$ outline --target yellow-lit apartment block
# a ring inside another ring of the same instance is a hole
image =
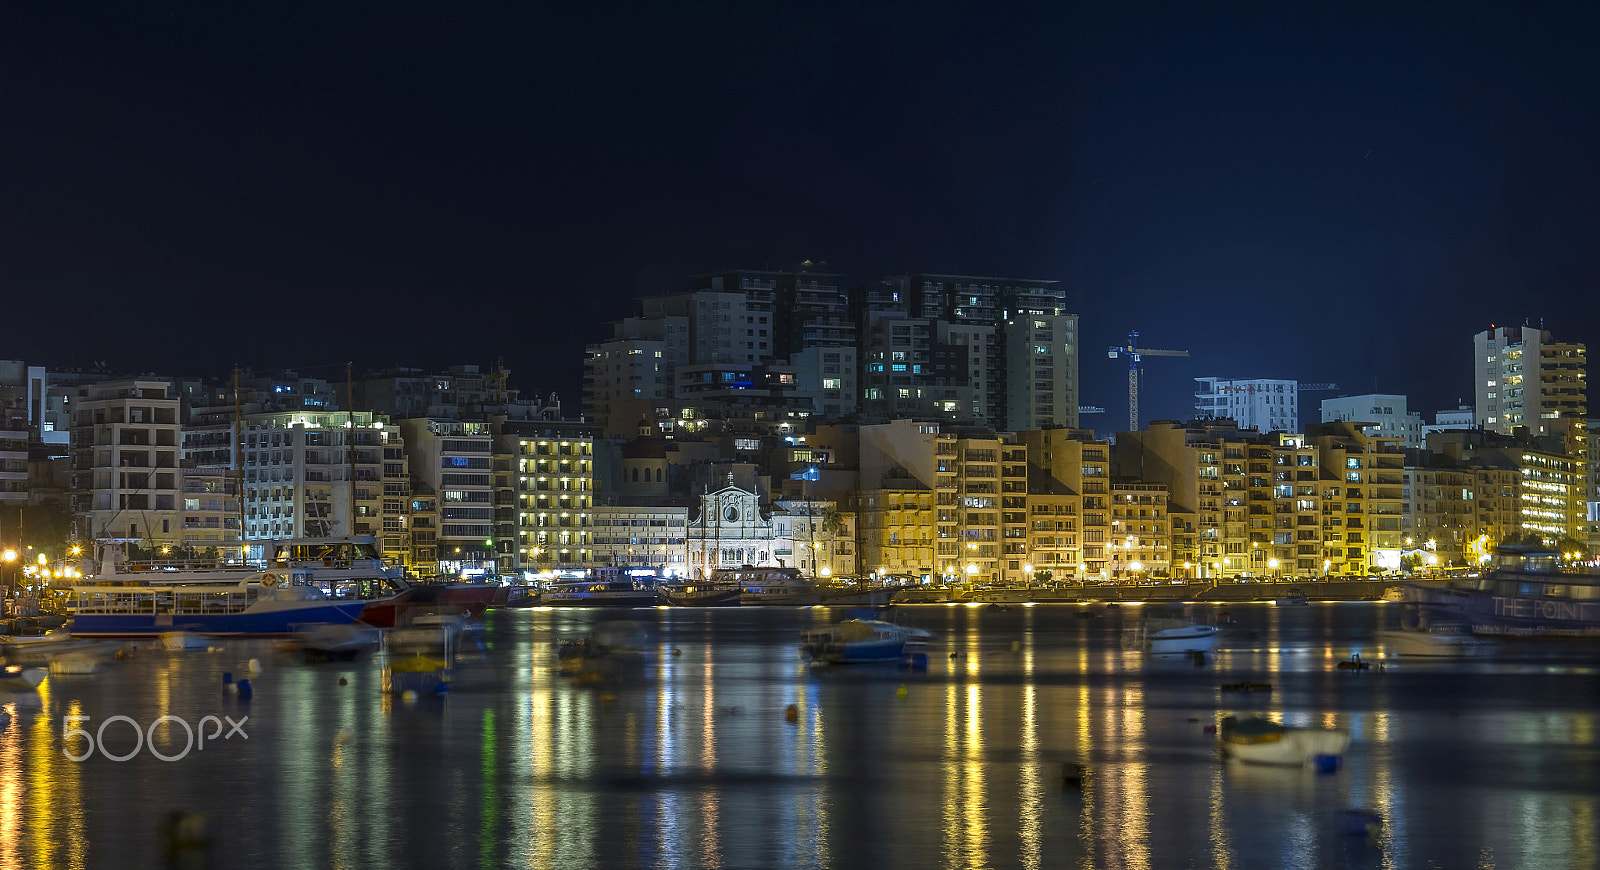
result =
[[[1208,420],[1184,424],[1158,420],[1143,431],[1119,433],[1116,451],[1118,477],[1136,479],[1166,487],[1168,531],[1172,536],[1168,570],[1173,575],[1209,578],[1319,575],[1322,568],[1322,504],[1318,452],[1302,435],[1289,433],[1263,434]]]
[[[1397,439],[1365,435],[1359,422],[1331,422],[1310,426],[1311,441],[1317,446],[1322,470],[1324,551],[1330,574],[1366,574],[1398,570],[1404,538],[1402,523],[1404,511],[1404,453]]]
[[[1060,428],[1017,432],[1016,441],[1026,449],[1027,462],[1034,470],[1030,488],[1029,533],[1034,536],[1036,552],[1028,553],[1035,568],[1048,564],[1054,580],[1098,580],[1110,578],[1112,531],[1111,522],[1110,443],[1093,439],[1092,431]],[[1041,473],[1055,483],[1049,483],[1037,476]]]
[[[594,473],[592,438],[527,438],[518,440],[515,471],[518,520],[518,563],[532,567],[572,568],[590,563],[592,555]]]
[[[1112,481],[1110,488],[1110,540],[1107,545],[1111,560],[1112,578],[1136,581],[1171,577],[1171,552],[1167,486],[1160,483]]]

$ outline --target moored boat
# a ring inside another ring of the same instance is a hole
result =
[[[740,588],[740,603],[744,606],[780,605],[789,606],[810,606],[824,603],[828,593],[803,576],[799,570],[791,567],[756,567],[747,565],[738,569],[720,570],[713,573],[713,580],[736,583]]]
[[[303,586],[270,585],[245,579],[233,585],[210,584],[177,586],[75,586],[72,634],[78,637],[154,637],[173,632],[238,636],[285,636],[299,631],[301,627],[322,623],[345,624],[355,621],[363,606],[362,601],[333,602],[319,590]]]
[[[1407,603],[1417,605],[1432,623],[1451,622],[1461,624],[1464,630],[1476,635],[1539,638],[1600,637],[1600,575],[1562,569],[1560,554],[1538,546],[1502,546],[1495,551],[1492,569],[1478,577],[1446,581],[1422,581],[1405,584]]]
[[[1284,597],[1276,600],[1277,606],[1305,606],[1309,603],[1306,595],[1304,591],[1299,589],[1291,589]]]
[[[47,669],[34,667],[22,667],[11,665],[0,671],[0,691],[19,692],[26,692],[35,690],[48,674]]]
[[[707,581],[666,584],[659,587],[661,602],[673,606],[703,607],[720,606],[736,606],[740,605],[742,590],[738,584],[721,583]]]
[[[1221,633],[1217,626],[1200,624],[1176,619],[1148,618],[1140,625],[1126,630],[1124,641],[1125,649],[1144,649],[1151,653],[1160,655],[1177,654],[1210,653],[1216,649]]]
[[[925,643],[932,639],[932,633],[923,630],[872,619],[852,619],[822,628],[801,632],[801,648],[813,660],[829,664],[898,662],[909,643]]]
[[[205,649],[212,643],[205,635],[188,631],[171,631],[159,634],[159,639],[163,648],[172,651],[179,651]]]
[[[658,595],[656,587],[648,582],[633,579],[614,569],[602,569],[591,576],[555,583],[540,595],[541,606],[585,606],[644,607],[657,605]]]
[[[1278,765],[1303,765],[1314,761],[1317,756],[1342,756],[1350,743],[1350,733],[1342,729],[1305,728],[1286,726],[1261,718],[1251,718],[1243,720],[1230,716],[1223,720],[1218,731],[1220,749],[1226,756],[1250,763]]]

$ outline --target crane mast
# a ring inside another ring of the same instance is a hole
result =
[[[1142,356],[1189,357],[1189,351],[1142,348],[1138,346],[1139,332],[1130,330],[1127,346],[1112,346],[1108,352],[1109,358],[1115,359],[1121,356],[1127,357],[1129,365],[1128,373],[1129,425],[1128,431],[1139,431],[1139,392]]]

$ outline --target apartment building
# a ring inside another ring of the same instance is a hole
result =
[[[1264,433],[1276,431],[1300,432],[1298,412],[1298,382],[1291,379],[1248,379],[1203,377],[1196,378],[1195,411],[1203,417],[1232,419],[1242,429],[1253,429]]]
[[[1323,501],[1324,556],[1330,574],[1360,574],[1399,570],[1404,538],[1403,532],[1405,455],[1397,439],[1368,436],[1359,425],[1349,422],[1330,422],[1309,426],[1309,441],[1318,448]]]
[[[286,412],[245,415],[241,445],[244,485],[245,538],[250,540],[380,534],[383,521],[383,457],[385,448],[395,447],[401,433],[370,412],[331,411],[327,412]]]
[[[1554,434],[1551,421],[1564,419],[1580,421],[1586,419],[1586,346],[1580,343],[1558,342],[1548,330],[1523,327],[1493,327],[1474,336],[1474,370],[1477,426],[1510,435],[1516,427],[1526,427],[1532,435]]]
[[[627,552],[627,544],[613,548],[611,539],[630,535],[611,535],[612,520],[631,521],[635,517],[606,515],[604,531],[597,528],[601,518],[596,512],[595,427],[567,423],[531,424],[518,425],[504,424],[499,438],[503,450],[514,455],[514,507],[516,515],[515,564],[519,570],[572,569],[595,566],[628,564],[616,557]],[[605,538],[604,547],[597,544],[597,536]]]
[[[436,536],[437,570],[443,574],[473,576],[499,570],[499,548],[495,542],[493,460],[494,449],[491,423],[429,418],[411,418],[398,421],[414,496],[430,496],[435,500],[439,523]]]
[[[1423,424],[1421,413],[1408,410],[1406,396],[1393,394],[1368,394],[1356,396],[1346,396],[1322,400],[1320,408],[1321,422],[1356,421],[1365,423],[1364,431],[1369,435],[1396,439],[1403,448],[1419,449],[1423,447]]]
[[[237,430],[233,422],[215,424],[182,426],[180,447],[181,485],[181,545],[192,548],[215,548],[222,552],[237,546],[240,540],[241,504],[239,494],[240,469],[235,460]]]
[[[72,482],[72,508],[83,523],[79,536],[83,539],[114,537],[150,541],[153,545],[169,546],[181,544],[179,443],[180,437],[180,402],[166,380],[134,379],[103,382],[76,387],[70,397]]]
[[[1055,579],[1109,580],[1112,561],[1109,545],[1114,539],[1110,522],[1111,444],[1093,439],[1093,432],[1070,429],[1046,429],[1015,433],[1019,442],[1026,449],[1029,466],[1040,470],[1067,490],[1060,497],[1046,503],[1065,511],[1078,510],[1077,564],[1068,561],[1062,565],[1062,573],[1054,573]],[[1070,553],[1074,545],[1066,542],[1073,539],[1062,535],[1063,542],[1049,552]],[[1031,490],[1048,491],[1055,488],[1035,483]],[[1051,515],[1069,517],[1071,512]],[[1074,496],[1079,500],[1075,507],[1071,501]],[[1030,469],[1030,480],[1037,473]]]

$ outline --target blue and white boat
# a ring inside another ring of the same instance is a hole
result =
[[[1418,606],[1430,623],[1458,623],[1475,635],[1565,638],[1600,637],[1600,575],[1562,569],[1559,553],[1539,547],[1504,546],[1497,549],[1493,558],[1493,569],[1476,578],[1447,581],[1409,583],[1405,588],[1407,602]]]
[[[287,636],[314,625],[345,625],[354,622],[367,602],[331,600],[315,587],[259,582],[272,574],[250,576],[234,584],[152,585],[133,586],[95,585],[74,587],[74,637],[152,637],[176,633],[235,636]]]
[[[815,661],[830,664],[897,662],[908,644],[925,643],[933,638],[932,632],[872,619],[852,619],[819,629],[802,632],[802,649]]]

